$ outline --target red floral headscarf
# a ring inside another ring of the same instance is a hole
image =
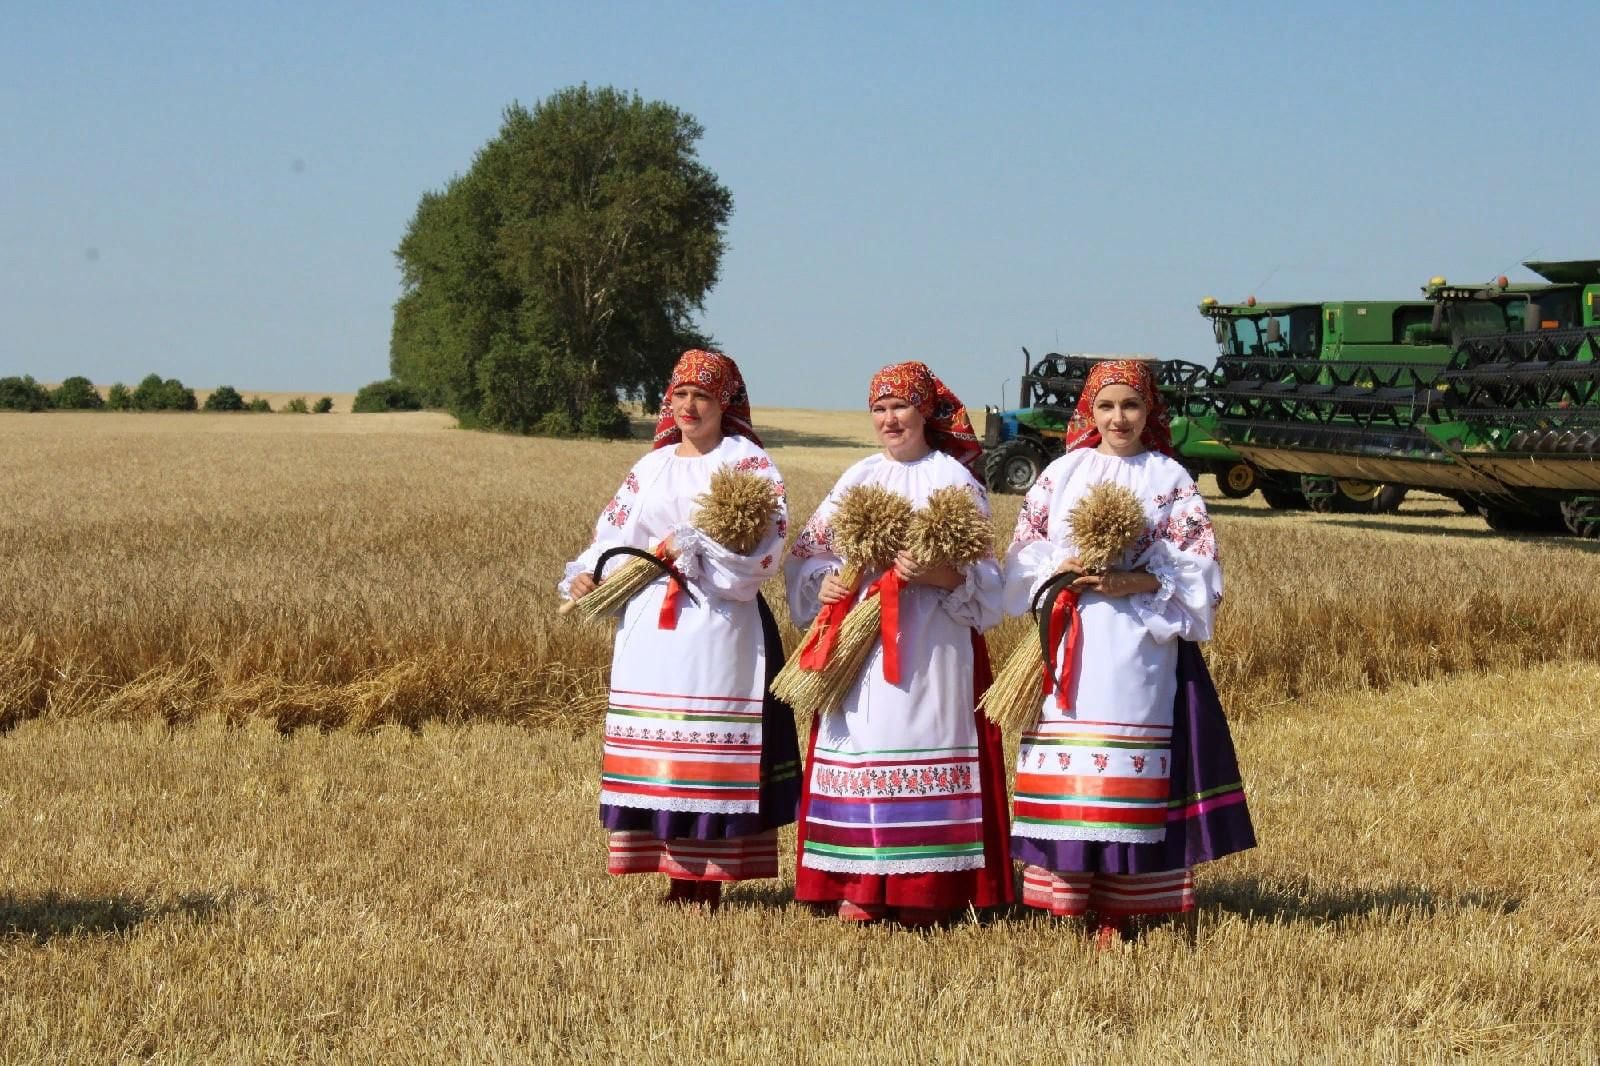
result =
[[[908,361],[885,367],[873,376],[869,388],[868,407],[887,396],[895,396],[905,400],[924,417],[929,445],[948,454],[972,470],[982,454],[982,447],[975,434],[966,410],[957,397],[920,361]]]
[[[1169,414],[1159,391],[1149,361],[1127,359],[1098,361],[1088,374],[1073,415],[1068,426],[1065,441],[1066,450],[1097,446],[1102,438],[1095,425],[1092,412],[1095,398],[1101,390],[1110,385],[1121,384],[1133,388],[1144,400],[1147,410],[1147,419],[1140,439],[1145,448],[1173,457]]]
[[[675,367],[664,391],[653,442],[653,449],[678,444],[683,438],[671,410],[671,393],[681,385],[692,385],[705,391],[717,399],[722,408],[721,430],[724,435],[740,435],[758,445],[763,444],[753,428],[751,408],[745,384],[737,365],[732,359],[719,352],[692,349],[683,353]]]

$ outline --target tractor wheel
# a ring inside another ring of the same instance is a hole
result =
[[[1247,497],[1256,490],[1260,481],[1255,466],[1243,460],[1216,468],[1216,477],[1219,490],[1226,498],[1239,499]]]
[[[1600,497],[1575,497],[1561,502],[1560,507],[1562,517],[1567,530],[1575,536],[1591,539],[1600,538]]]
[[[991,491],[1025,494],[1033,485],[1046,465],[1044,457],[1040,450],[1029,442],[1021,440],[1012,440],[989,452],[985,459],[985,480]]]

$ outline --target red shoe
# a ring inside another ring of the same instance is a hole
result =
[[[857,904],[847,900],[843,900],[838,903],[837,914],[842,921],[865,923],[879,920],[887,916],[887,908],[880,904]]]
[[[1097,950],[1106,951],[1119,947],[1130,938],[1130,927],[1127,918],[1107,916],[1102,915],[1097,918],[1093,938]]]

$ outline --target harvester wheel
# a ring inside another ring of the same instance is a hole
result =
[[[1349,479],[1336,479],[1335,492],[1331,501],[1333,510],[1345,513],[1379,514],[1392,513],[1397,510],[1407,493],[1406,487],[1381,483]]]
[[[1042,452],[1030,443],[1023,440],[1012,440],[989,452],[985,459],[985,481],[991,490],[1000,492],[1025,493],[1032,487],[1046,464]]]
[[[1407,496],[1409,490],[1403,485],[1384,484],[1375,502],[1375,513],[1389,514],[1397,512]]]
[[[1257,489],[1260,480],[1255,467],[1248,462],[1239,461],[1218,469],[1216,474],[1219,490],[1225,497],[1236,499],[1248,497]]]
[[[1484,519],[1489,528],[1497,532],[1516,533],[1560,533],[1568,531],[1562,515],[1555,507],[1551,509],[1510,506],[1490,506],[1483,509]]]
[[[1561,502],[1560,509],[1565,526],[1573,535],[1589,539],[1600,538],[1600,497],[1576,497]]]
[[[1304,510],[1307,506],[1306,499],[1296,485],[1279,483],[1271,479],[1261,479],[1260,491],[1269,508],[1276,510]]]

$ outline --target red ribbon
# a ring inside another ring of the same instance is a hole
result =
[[[680,598],[683,591],[682,579],[676,568],[671,566],[672,559],[663,547],[658,547],[654,553],[658,558],[667,563],[671,571],[666,592],[662,602],[658,616],[658,629],[676,630]]]
[[[1054,690],[1058,709],[1071,710],[1070,688],[1081,630],[1081,618],[1078,608],[1079,594],[1074,590],[1066,587],[1056,599],[1052,607],[1048,631],[1049,652],[1043,665],[1043,694],[1048,695]],[[1066,640],[1058,679],[1055,658],[1064,627],[1066,631]]]
[[[876,592],[880,598],[880,637],[883,649],[883,672],[885,680],[896,685],[901,679],[899,646],[900,626],[900,592],[904,585],[896,570],[892,568],[880,577],[869,589],[869,593]]]
[[[823,606],[809,632],[801,651],[799,664],[802,669],[816,671],[824,668],[837,639],[839,628],[854,602],[854,596],[849,596],[837,602]]]

